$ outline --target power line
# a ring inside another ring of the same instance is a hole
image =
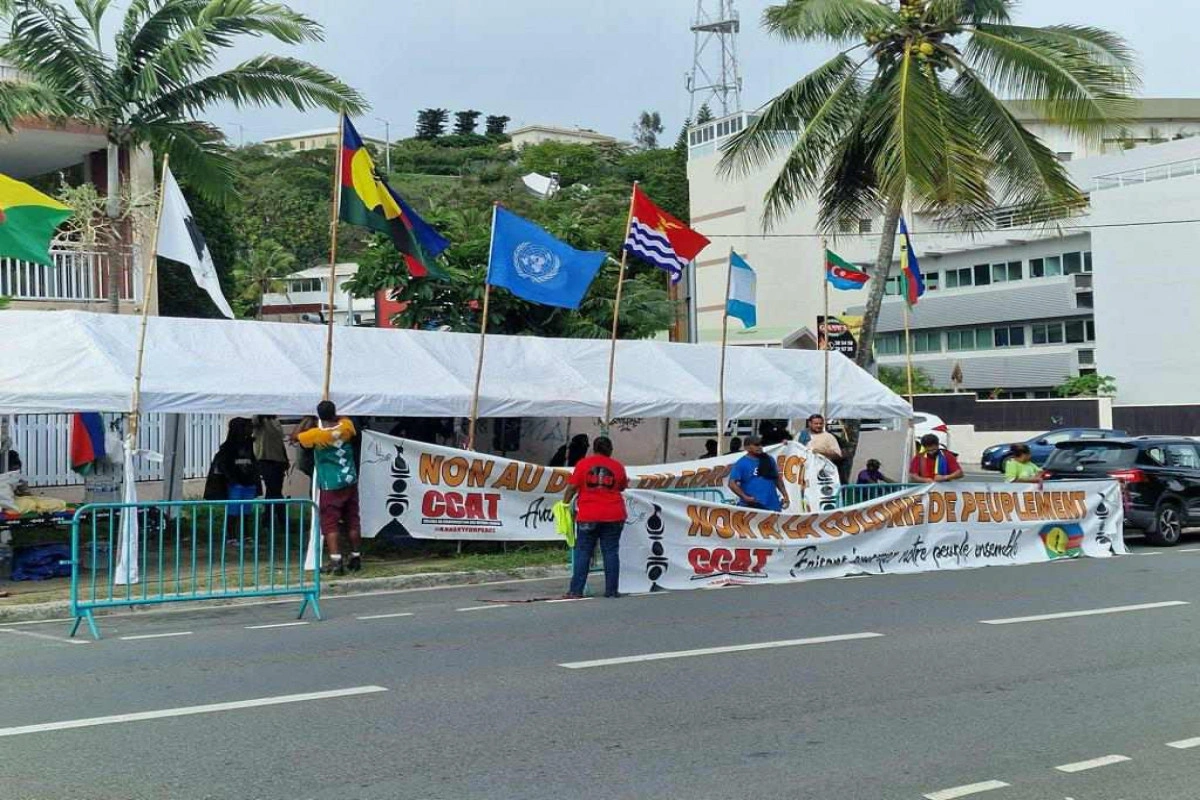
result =
[[[731,234],[703,233],[708,239],[728,239],[733,238],[756,239],[787,239],[832,238],[842,237],[857,239],[879,238],[880,234],[870,234],[790,233],[783,234],[763,233]],[[1091,230],[1125,228],[1135,228],[1166,225],[1200,224],[1200,217],[1187,219],[1077,225],[1057,231],[1060,235],[1065,236]],[[914,238],[922,236],[969,236],[978,234],[997,233],[1052,233],[1053,229],[1043,226],[1039,227],[978,229],[971,231],[919,231],[914,234]]]

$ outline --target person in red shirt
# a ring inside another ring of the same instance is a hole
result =
[[[960,480],[964,474],[954,453],[942,447],[936,434],[926,434],[920,441],[922,448],[921,452],[914,456],[910,464],[910,476],[913,481],[919,483],[933,483]]]
[[[628,486],[628,479],[623,465],[612,457],[613,445],[608,437],[598,437],[592,444],[593,455],[586,457],[576,465],[563,499],[568,505],[577,497],[575,512],[576,530],[572,578],[565,599],[582,599],[596,543],[600,544],[605,574],[605,597],[618,598],[619,562],[619,540],[626,521],[626,510],[622,493]]]

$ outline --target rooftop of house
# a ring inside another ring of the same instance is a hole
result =
[[[586,128],[569,128],[551,125],[531,124],[519,128],[510,132],[510,136],[518,136],[525,133],[540,132],[552,134],[574,136],[591,139],[600,142],[616,142],[617,138]]]

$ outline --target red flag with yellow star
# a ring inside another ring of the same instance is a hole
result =
[[[710,240],[658,207],[641,189],[635,186],[633,192],[632,215],[627,238],[624,246],[626,251],[670,273],[672,284],[680,280],[687,265],[709,244]]]

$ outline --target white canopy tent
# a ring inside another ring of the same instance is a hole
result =
[[[322,392],[325,329],[317,326],[239,321],[150,318],[142,390],[142,407],[145,412],[301,415],[311,413]],[[80,411],[129,411],[139,318],[84,312],[0,312],[0,414]],[[471,334],[338,327],[335,332],[332,398],[344,414],[389,416],[469,416],[479,337]],[[480,417],[598,417],[604,415],[609,341],[489,336],[480,399]],[[717,415],[718,346],[621,341],[618,347],[613,413],[619,417],[711,419]],[[821,410],[825,354],[813,351],[733,347],[727,357],[726,408],[728,418],[799,418]],[[913,412],[907,403],[845,357],[834,353],[830,359],[830,416],[845,418],[909,418]]]

